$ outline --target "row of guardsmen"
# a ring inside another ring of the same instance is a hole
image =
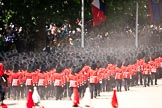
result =
[[[69,97],[70,98],[72,94],[73,87],[78,87],[80,97],[83,97],[86,87],[89,86],[90,88],[91,95],[91,99],[96,98],[96,96],[100,96],[100,92],[110,91],[115,87],[117,87],[117,91],[122,91],[122,84],[124,87],[125,91],[129,90],[130,86],[139,85],[139,82],[142,86],[144,81],[144,87],[151,85],[149,84],[153,85],[153,79],[155,82],[155,86],[157,83],[157,79],[159,76],[162,77],[161,73],[162,73],[161,69],[162,67],[162,58],[158,58],[154,60],[150,60],[147,64],[143,59],[137,60],[138,61],[134,64],[130,64],[132,65],[118,67],[114,64],[108,64],[106,68],[98,68],[94,70],[90,67],[88,66],[84,66],[80,72],[76,73],[71,72],[71,69],[64,69],[61,73],[57,73],[55,68],[49,71],[43,72],[41,72],[38,68],[36,71],[32,72],[25,71],[23,70],[19,70],[18,72],[14,72],[11,70],[7,70],[6,72],[9,76],[8,80],[9,86],[8,92],[7,93],[8,98],[17,99],[22,99],[26,97],[27,96],[27,92],[29,89],[33,89],[34,85],[38,87],[38,91],[42,99],[56,98],[56,101],[65,97]]]

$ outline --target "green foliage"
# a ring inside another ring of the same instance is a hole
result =
[[[9,21],[14,21],[14,22],[24,26],[29,25],[38,25],[42,21],[46,23],[48,22],[52,22],[63,23],[68,17],[73,22],[76,18],[80,18],[81,12],[81,0],[50,0],[46,1],[40,0],[5,0],[1,2],[2,12],[2,16],[0,17],[6,25]],[[128,19],[132,17],[135,17],[136,0],[105,0],[106,6],[106,13],[108,17],[109,20],[118,20],[127,18]],[[140,11],[139,9],[139,14],[141,18],[145,18],[147,15],[148,11],[147,0],[138,0]],[[91,7],[90,0],[85,0],[85,19],[90,19],[92,18],[91,13]],[[3,6],[2,3],[3,2]]]
[[[34,32],[38,31],[42,31],[45,24],[47,24],[53,22],[59,25],[63,23],[65,20],[69,19],[72,24],[75,24],[75,20],[78,18],[81,18],[81,0],[4,0],[0,0],[0,5],[2,13],[2,17],[1,15],[0,18],[3,22],[4,26],[12,22],[15,24],[19,25],[26,29],[28,29],[28,34],[35,34]],[[105,0],[106,5],[107,25],[119,24],[119,25],[123,26],[124,24],[134,26],[135,21],[136,5],[136,1],[140,2],[139,3],[139,15],[140,23],[144,23],[142,24],[148,23],[148,12],[149,14],[147,0]],[[91,0],[85,0],[85,22],[86,22],[91,19],[92,19],[91,12]]]

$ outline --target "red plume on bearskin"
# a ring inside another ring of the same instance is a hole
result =
[[[32,97],[32,90],[29,90],[28,92],[27,105],[26,103],[27,108],[33,108],[34,104]]]
[[[116,94],[116,90],[114,88],[113,93],[112,102],[111,103],[113,108],[118,108],[118,102]]]
[[[0,108],[8,108],[8,106],[7,105],[2,103],[0,106]]]
[[[79,88],[75,87],[73,89],[72,99],[73,103],[73,107],[78,107],[80,102],[79,101],[79,96],[78,89]]]

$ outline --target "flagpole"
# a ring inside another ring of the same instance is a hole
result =
[[[135,45],[137,49],[138,47],[138,9],[139,5],[138,7],[138,2],[136,2],[136,28],[135,41]]]
[[[82,10],[81,15],[82,19],[81,20],[81,47],[84,48],[84,0],[82,0],[82,3],[81,12]]]

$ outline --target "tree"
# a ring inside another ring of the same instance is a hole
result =
[[[0,19],[4,26],[3,28],[6,29],[7,25],[11,22],[15,24],[23,27],[25,31],[25,33],[24,33],[29,39],[32,38],[34,42],[34,45],[38,50],[38,48],[42,49],[42,46],[45,46],[46,34],[45,29],[45,25],[50,23],[53,22],[57,24],[58,25],[62,24],[66,19],[70,19],[71,23],[75,25],[75,21],[77,18],[81,18],[81,0],[45,0],[47,1],[41,0],[0,0],[0,5],[2,16],[0,16]],[[135,5],[136,1],[138,1],[140,7],[139,12],[139,18],[142,24],[143,23],[148,23],[148,10],[147,1],[139,0],[105,0],[106,6],[107,22],[108,28],[110,28],[115,24],[117,24],[123,26],[128,24],[132,26],[136,25],[135,24]],[[91,12],[91,0],[85,0],[85,22],[90,21],[88,20],[92,19]],[[28,43],[33,43],[29,41]]]

